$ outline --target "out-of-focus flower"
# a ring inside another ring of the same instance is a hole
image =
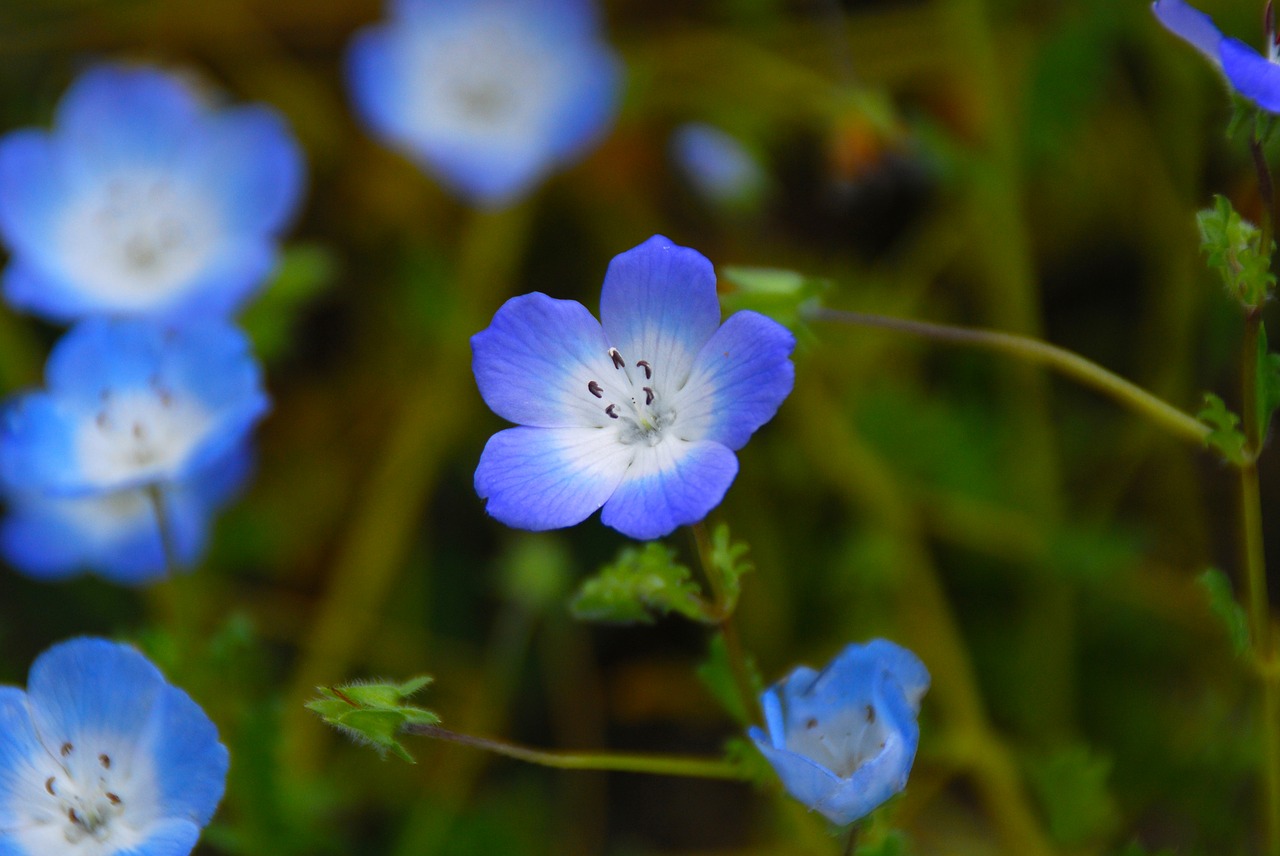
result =
[[[9,491],[69,496],[103,495],[133,488],[166,487],[185,480],[231,453],[268,409],[268,400],[262,389],[260,371],[244,335],[231,326],[217,322],[171,327],[148,321],[92,319],[81,323],[56,344],[46,367],[47,390],[22,395],[8,406],[0,436],[0,468]]]
[[[374,134],[409,156],[460,195],[482,205],[501,205],[523,195],[550,170],[575,158],[596,141],[615,114],[620,74],[619,62],[599,36],[595,9],[585,0],[390,0],[390,21],[367,28],[357,35],[347,57],[348,80],[357,111]]]
[[[0,525],[0,556],[28,577],[49,581],[63,579],[87,571],[124,585],[143,585],[164,576],[170,570],[153,497],[143,488],[133,488],[100,495],[62,497],[27,491],[15,491],[8,497],[9,513]],[[181,481],[173,482],[160,495],[175,557],[184,568],[195,565],[204,551],[213,513],[234,496],[250,474],[252,456],[247,442],[243,443],[227,455]]]
[[[1189,43],[1222,71],[1230,85],[1243,96],[1269,112],[1280,113],[1280,42],[1277,37],[1272,6],[1268,3],[1266,9],[1266,56],[1237,39],[1224,37],[1209,16],[1180,0],[1156,0],[1151,7],[1159,21],[1169,30]]]
[[[599,323],[582,304],[535,293],[511,299],[499,309],[489,327],[472,338],[474,372],[483,399],[496,414],[521,426],[498,432],[485,446],[474,482],[492,517],[518,529],[543,530],[575,525],[603,506],[602,522],[635,539],[653,539],[704,518],[721,500],[737,473],[736,451],[773,415],[792,388],[794,336],[778,323],[753,311],[739,311],[721,325],[713,267],[702,254],[658,236],[612,259],[604,280]]]
[[[714,203],[729,205],[749,204],[759,198],[765,186],[765,176],[758,162],[736,138],[713,126],[703,123],[691,122],[680,126],[673,132],[670,142],[671,155],[683,173],[699,193]]]
[[[761,695],[768,733],[753,726],[749,735],[777,772],[788,792],[796,799],[841,826],[858,820],[905,787],[917,748],[919,733],[916,715],[930,679],[926,668],[913,653],[891,642],[879,639],[846,647],[822,672],[801,666]]]
[[[262,105],[212,110],[180,79],[147,67],[99,66],[81,74],[59,103],[52,132],[26,128],[0,139],[0,233],[13,255],[3,280],[5,296],[14,307],[61,322],[93,315],[173,317],[229,316],[266,280],[276,262],[278,236],[297,206],[304,180],[304,160],[280,114]]]
[[[28,688],[0,687],[0,854],[16,856],[182,856],[191,852],[223,795],[229,760],[212,721],[186,693],[168,684],[161,673],[134,648],[100,639],[80,638],[55,645],[36,659],[29,673]]]

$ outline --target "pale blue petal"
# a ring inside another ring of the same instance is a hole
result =
[[[1208,15],[1190,6],[1182,0],[1157,0],[1152,5],[1152,9],[1157,18],[1167,29],[1187,42],[1200,52],[1215,66],[1221,66],[1222,62],[1219,57],[1219,46],[1224,37]]]
[[[777,773],[788,793],[801,803],[812,808],[835,793],[841,783],[840,779],[831,771],[810,759],[777,746],[758,728],[752,726],[747,733]]]
[[[1280,66],[1269,61],[1249,46],[1234,38],[1223,39],[1220,50],[1223,70],[1232,86],[1243,96],[1269,112],[1280,113]]]
[[[634,461],[603,510],[601,519],[603,523],[637,540],[649,540],[666,536],[680,526],[699,522],[720,503],[738,471],[736,455],[722,444],[706,441],[690,442],[669,437],[653,446],[638,442]]]
[[[568,75],[572,85],[565,93],[551,127],[550,148],[557,162],[566,162],[593,148],[605,134],[617,113],[622,75],[622,65],[613,52],[601,43],[585,42],[577,44],[577,51],[565,59],[572,69]]]
[[[166,685],[158,695],[149,720],[139,739],[138,751],[149,754],[153,759],[158,780],[156,806],[159,816],[184,820],[201,827],[208,823],[223,795],[229,764],[229,751],[219,742],[217,728],[200,707],[182,690]]]
[[[282,116],[271,108],[255,105],[227,110],[208,119],[206,128],[193,144],[188,166],[222,201],[224,223],[234,231],[254,233],[276,233],[285,226],[296,210],[302,194],[305,178],[305,162],[300,147]]]
[[[676,425],[682,438],[715,440],[734,450],[743,447],[754,432],[773,417],[794,385],[794,366],[789,358],[795,346],[795,337],[784,327],[771,319],[752,311],[741,311],[730,317],[699,352],[687,382],[677,395],[674,405],[680,417]]]
[[[78,416],[46,393],[30,393],[6,404],[0,429],[0,474],[5,484],[25,489],[59,492],[74,491],[81,487],[80,468],[76,452],[75,431]]]
[[[188,856],[198,842],[201,830],[195,823],[179,818],[165,818],[155,822],[146,828],[146,840],[134,847],[114,851],[110,856]]]
[[[29,258],[15,256],[4,271],[3,280],[4,297],[14,309],[39,315],[52,321],[67,323],[90,314],[104,312],[103,301],[98,297],[84,291],[60,274],[33,265]]]
[[[50,806],[41,796],[41,774],[30,761],[45,754],[45,750],[33,728],[26,693],[14,687],[0,687],[0,843],[4,842],[6,831],[26,826],[35,819],[49,816]]]
[[[48,134],[33,130],[22,130],[11,133],[0,139],[0,235],[14,253],[32,254],[48,263],[58,221],[69,194],[69,183],[65,178],[56,145]]]
[[[695,357],[719,326],[720,310],[712,265],[703,255],[692,249],[677,246],[663,236],[655,235],[640,245],[613,258],[607,270],[601,296],[601,322],[610,344],[618,349],[629,366],[643,359],[650,363],[654,371],[678,388],[687,378]]]
[[[676,129],[670,139],[671,156],[686,177],[700,194],[714,202],[729,203],[745,201],[759,193],[764,184],[764,173],[755,159],[736,138],[713,126],[698,122],[689,122]]]
[[[634,453],[634,449],[617,442],[615,430],[595,428],[537,428],[519,427],[502,431],[489,438],[475,473],[475,488],[480,497],[487,500],[486,511],[499,521],[516,528],[538,531],[567,527],[579,523],[603,505],[620,482]]]
[[[540,427],[575,427],[605,424],[604,403],[588,391],[590,381],[601,382],[615,372],[599,322],[578,302],[553,299],[539,292],[512,298],[499,309],[489,327],[472,337],[473,369],[481,395],[488,406],[501,417],[515,423]]]

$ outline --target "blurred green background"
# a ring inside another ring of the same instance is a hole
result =
[[[1235,403],[1239,313],[1202,265],[1192,213],[1222,192],[1249,218],[1260,211],[1246,149],[1224,137],[1230,104],[1211,67],[1156,23],[1145,0],[603,0],[607,31],[628,68],[620,119],[597,150],[506,211],[475,213],[367,135],[349,110],[339,64],[351,32],[383,14],[372,0],[0,0],[0,130],[48,122],[54,102],[80,69],[95,59],[133,59],[192,69],[239,100],[271,102],[288,116],[310,159],[310,192],[277,280],[244,317],[264,359],[276,408],[260,432],[259,474],[245,498],[220,520],[211,554],[196,574],[147,592],[86,580],[46,586],[0,571],[0,681],[22,684],[32,657],[56,640],[87,632],[135,639],[211,713],[233,755],[228,795],[198,854],[344,854],[836,854],[842,845],[817,817],[770,790],[690,780],[546,771],[418,740],[413,767],[350,745],[302,707],[316,686],[366,676],[436,675],[424,699],[453,729],[560,747],[715,753],[736,729],[694,677],[707,634],[675,618],[638,628],[593,628],[568,616],[566,594],[626,542],[593,519],[573,530],[532,536],[487,519],[470,483],[483,442],[504,424],[479,401],[466,341],[507,297],[535,289],[595,306],[607,260],[658,231],[724,265],[769,265],[828,279],[827,305],[1033,334],[1073,349],[1191,411],[1208,388]],[[1259,850],[1256,693],[1195,577],[1212,564],[1236,578],[1235,486],[1230,470],[1086,390],[1009,361],[876,331],[826,325],[803,330],[794,395],[740,455],[742,472],[714,517],[750,542],[758,571],[747,580],[739,617],[744,640],[770,681],[800,662],[820,665],[847,642],[883,634],[917,651],[933,673],[911,785],[890,813],[914,854],[1248,854]],[[668,159],[668,134],[686,120],[710,121],[739,137],[766,167],[770,185],[758,205],[726,210],[702,200]],[[0,383],[8,392],[36,383],[54,330],[0,308]],[[1259,43],[1260,3],[1201,0],[1226,32]],[[1264,509],[1278,502],[1275,461],[1263,458]],[[683,532],[669,540],[691,557]]]

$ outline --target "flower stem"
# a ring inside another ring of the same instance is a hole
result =
[[[712,555],[712,544],[704,522],[700,521],[691,526],[701,566],[711,588],[714,599],[713,612],[718,618],[717,623],[724,641],[735,685],[743,707],[743,713],[748,720],[756,720],[758,711],[758,702],[747,664],[746,656],[736,626],[723,579]]]
[[[1100,392],[1150,420],[1178,438],[1201,445],[1205,443],[1211,430],[1195,418],[1129,381],[1076,353],[1027,336],[979,328],[970,328],[866,313],[821,308],[808,312],[808,317],[819,321],[880,328],[952,344],[962,345],[1009,355],[1034,364],[1046,366]]]
[[[145,489],[155,515],[166,566],[167,576],[171,578],[177,575],[182,569],[179,557],[172,525],[164,500],[163,488],[157,484],[151,484]]]
[[[683,756],[616,753],[583,753],[540,750],[509,742],[463,734],[432,725],[419,725],[411,724],[404,727],[403,732],[447,741],[495,753],[518,760],[558,769],[644,773],[671,776],[742,781],[749,781],[752,777],[741,768],[724,760]]]

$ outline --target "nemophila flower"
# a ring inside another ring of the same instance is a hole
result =
[[[131,647],[101,639],[81,638],[57,644],[38,657],[30,669],[27,690],[0,686],[0,854],[7,856],[184,856],[191,852],[222,797],[229,761],[213,723],[186,693],[172,686],[144,656]]]
[[[760,165],[736,138],[713,126],[698,122],[691,122],[680,126],[673,132],[670,142],[671,155],[685,176],[702,195],[711,201],[722,204],[745,204],[758,197],[764,187],[765,177]]]
[[[215,109],[181,79],[148,67],[100,66],[81,74],[59,102],[52,131],[20,130],[0,138],[0,232],[12,255],[3,283],[5,296],[14,307],[61,322],[92,316],[229,316],[265,281],[276,262],[278,236],[299,203],[305,166],[299,149],[279,113],[262,106]]]
[[[183,482],[224,457],[244,439],[269,406],[247,338],[232,326],[211,322],[173,327],[150,321],[92,319],[79,324],[57,343],[46,366],[46,390],[22,395],[8,406],[0,433],[0,471],[10,492],[82,497]]]
[[[1189,43],[1222,71],[1230,85],[1243,96],[1269,112],[1280,113],[1280,45],[1274,24],[1274,14],[1269,2],[1266,8],[1266,57],[1238,39],[1224,37],[1210,17],[1180,0],[1156,0],[1152,6],[1155,15],[1166,28]]]
[[[880,639],[848,646],[821,672],[802,666],[761,695],[767,732],[753,726],[748,734],[775,769],[789,794],[838,825],[849,824],[861,818],[905,787],[918,745],[917,711],[930,680],[927,670],[913,653],[891,642]]]
[[[599,137],[614,115],[620,74],[619,63],[601,38],[591,0],[390,0],[390,20],[363,30],[353,41],[347,59],[348,80],[356,108],[372,132],[413,159],[458,194],[479,204],[499,205],[524,194],[548,172],[578,156]]]
[[[498,432],[485,446],[474,482],[492,517],[519,529],[546,530],[577,524],[603,505],[602,522],[636,539],[666,536],[678,526],[699,521],[720,502],[737,473],[736,452],[775,412],[792,388],[794,336],[782,326],[757,312],[738,311],[721,326],[714,271],[705,256],[658,236],[612,259],[604,280],[599,322],[579,303],[535,293],[511,299],[500,308],[489,327],[472,338],[474,372],[484,401],[500,416],[521,426]]]
[[[68,497],[18,490],[8,497],[9,512],[0,525],[0,557],[31,578],[53,581],[90,571],[120,584],[141,585],[160,578],[170,571],[152,495],[142,488],[131,488],[110,493]],[[184,479],[170,484],[160,493],[176,559],[185,567],[193,567],[204,552],[212,515],[235,495],[250,474],[252,457],[248,443],[242,443],[226,455]]]

